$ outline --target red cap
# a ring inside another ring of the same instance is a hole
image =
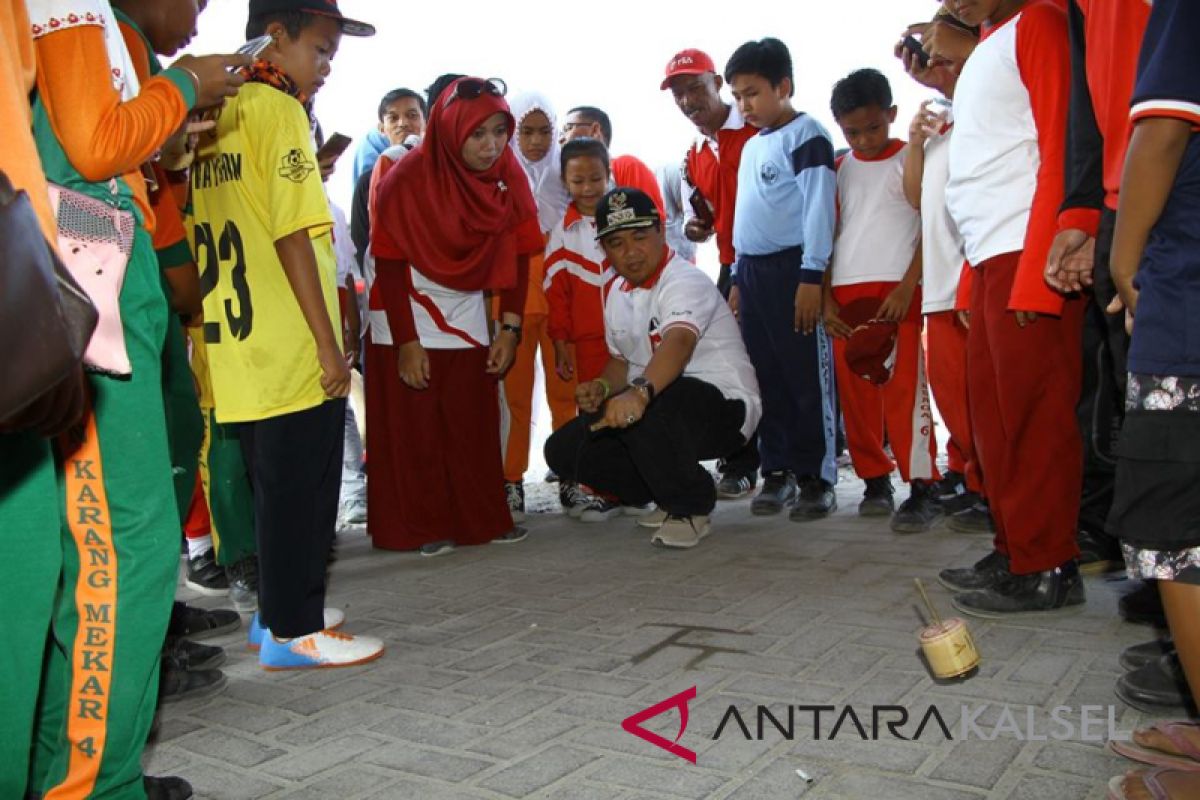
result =
[[[669,89],[670,80],[679,75],[698,75],[711,72],[716,74],[716,67],[710,56],[698,49],[684,49],[671,58],[666,68],[666,75],[660,87],[663,90]]]
[[[895,355],[898,332],[898,323],[875,319],[882,302],[879,298],[860,298],[841,308],[837,315],[854,330],[847,344],[845,353],[847,364],[856,375],[877,385],[881,385],[890,380],[895,366]]]

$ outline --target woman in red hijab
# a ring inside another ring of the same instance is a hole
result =
[[[514,361],[526,291],[529,256],[541,249],[542,241],[530,185],[508,143],[516,128],[499,82],[464,77],[454,82],[434,101],[424,142],[387,172],[377,191],[371,245],[378,273],[369,302],[386,313],[394,345],[369,347],[368,381],[376,381],[374,408],[368,408],[368,529],[376,547],[439,555],[459,545],[520,541],[525,533],[514,528],[504,495],[497,382]],[[486,292],[500,295],[501,325],[493,335],[485,302]]]

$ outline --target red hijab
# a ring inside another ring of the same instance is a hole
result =
[[[516,126],[504,98],[484,92],[472,100],[454,96],[459,82],[453,83],[434,104],[422,145],[399,161],[381,181],[372,234],[372,251],[376,257],[404,261],[438,284],[460,291],[513,288],[517,282],[516,256],[541,250],[542,242],[537,223],[537,208],[526,177],[510,146],[504,148],[496,163],[481,173],[468,168],[461,158],[462,147],[471,134],[490,117],[499,112],[507,117],[510,140]]]

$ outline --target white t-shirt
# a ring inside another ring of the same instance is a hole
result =
[[[685,326],[699,337],[695,350],[682,375],[714,385],[728,399],[741,400],[746,407],[741,432],[747,439],[756,428],[761,417],[761,399],[755,372],[747,354],[735,319],[711,280],[687,261],[671,252],[669,262],[658,276],[640,287],[632,287],[622,278],[617,278],[606,300],[605,309],[606,338],[610,352],[628,363],[630,380],[642,374],[667,331],[676,326]]]
[[[908,202],[903,193],[903,167],[908,147],[894,141],[888,148],[893,151],[875,160],[865,160],[850,152],[840,160],[837,170],[839,217],[833,255],[831,284],[837,286],[879,282],[898,282],[904,278],[918,245],[921,228],[920,214]]]
[[[922,313],[928,314],[953,310],[964,260],[963,240],[946,205],[946,186],[949,180],[949,150],[953,128],[949,127],[943,134],[929,137],[925,143],[925,156],[921,192],[923,263]]]

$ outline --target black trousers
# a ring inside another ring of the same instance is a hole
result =
[[[259,566],[259,606],[261,623],[279,638],[297,638],[323,629],[327,559],[335,532],[341,477],[346,400],[329,400],[314,408],[239,425],[239,435],[253,491]]]
[[[1113,498],[1116,467],[1116,446],[1123,422],[1126,381],[1126,362],[1129,340],[1124,327],[1124,315],[1107,315],[1104,310],[1117,294],[1110,270],[1110,258],[1116,213],[1106,208],[1103,212],[1096,242],[1093,295],[1093,300],[1086,312],[1083,337],[1083,379],[1077,413],[1084,446],[1084,472],[1079,520],[1079,528],[1095,534],[1105,534]]]
[[[697,379],[682,377],[671,384],[651,403],[642,419],[630,428],[589,431],[601,414],[581,415],[552,434],[543,449],[547,463],[563,480],[572,480],[617,496],[624,505],[643,505],[652,501],[668,513],[685,516],[710,514],[716,503],[715,483],[699,462],[726,456],[745,442],[740,429],[746,413],[744,402],[725,398],[716,387]]]

